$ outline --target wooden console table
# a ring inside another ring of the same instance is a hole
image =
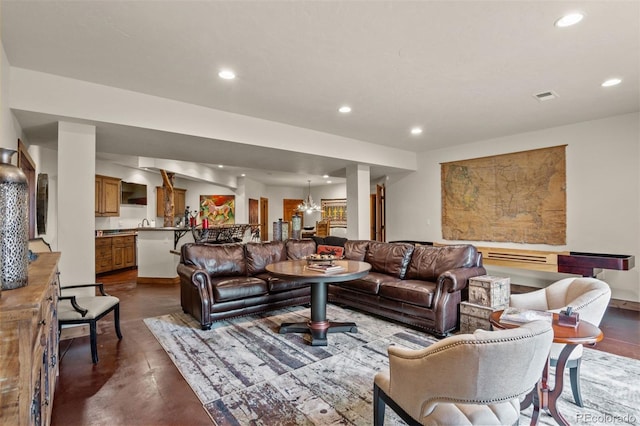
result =
[[[28,285],[18,289],[4,290],[0,296],[0,385],[0,424],[15,425],[50,425],[55,386],[58,373],[58,328],[56,311],[59,289],[57,269],[60,253],[39,253],[38,258],[28,266]]]

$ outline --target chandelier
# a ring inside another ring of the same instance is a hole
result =
[[[309,186],[307,198],[299,205],[298,206],[297,211],[304,211],[307,213],[309,213],[321,211],[321,207],[314,203],[314,202],[311,196],[310,189],[310,180],[308,180],[308,184]]]

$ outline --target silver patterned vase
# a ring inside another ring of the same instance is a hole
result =
[[[11,158],[17,151],[4,148],[0,148],[0,274],[3,291],[26,286],[28,279],[28,186],[27,179],[23,171],[11,164]]]

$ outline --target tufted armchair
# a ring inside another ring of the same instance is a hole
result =
[[[581,320],[585,320],[599,327],[612,294],[608,284],[596,278],[579,277],[562,279],[542,289],[522,294],[512,294],[510,298],[510,306],[527,309],[552,311],[559,312],[569,306],[573,307],[573,312],[578,312]],[[583,403],[581,398],[579,372],[583,349],[582,345],[578,345],[569,356],[566,366],[569,368],[571,385],[574,398],[577,405],[582,407]],[[551,349],[550,360],[551,366],[555,366],[560,353],[565,345],[554,343]]]
[[[514,329],[495,331],[478,330],[472,334],[465,334],[448,337],[422,350],[412,350],[392,346],[388,348],[389,358],[389,371],[376,374],[374,382],[374,425],[381,426],[384,422],[385,402],[410,425],[512,425],[518,423],[520,412],[520,397],[530,392],[541,378],[553,339],[551,324],[545,321],[535,321]]]

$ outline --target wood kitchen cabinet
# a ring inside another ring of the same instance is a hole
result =
[[[59,289],[57,269],[60,253],[38,253],[38,258],[29,265],[27,286],[2,292],[0,300],[0,385],[0,425],[50,425],[54,394],[58,373],[59,346],[58,335],[57,304]]]
[[[97,175],[95,177],[95,216],[97,217],[120,216],[121,181],[119,178]]]
[[[136,266],[136,239],[135,235],[124,235],[122,236],[109,236],[96,238],[95,243],[95,264],[96,274],[98,274],[115,270]]]
[[[184,214],[186,206],[186,190],[184,189],[174,188],[174,217],[177,218],[184,217]],[[156,187],[156,199],[157,211],[156,213],[157,217],[164,217],[164,191],[163,187]]]

